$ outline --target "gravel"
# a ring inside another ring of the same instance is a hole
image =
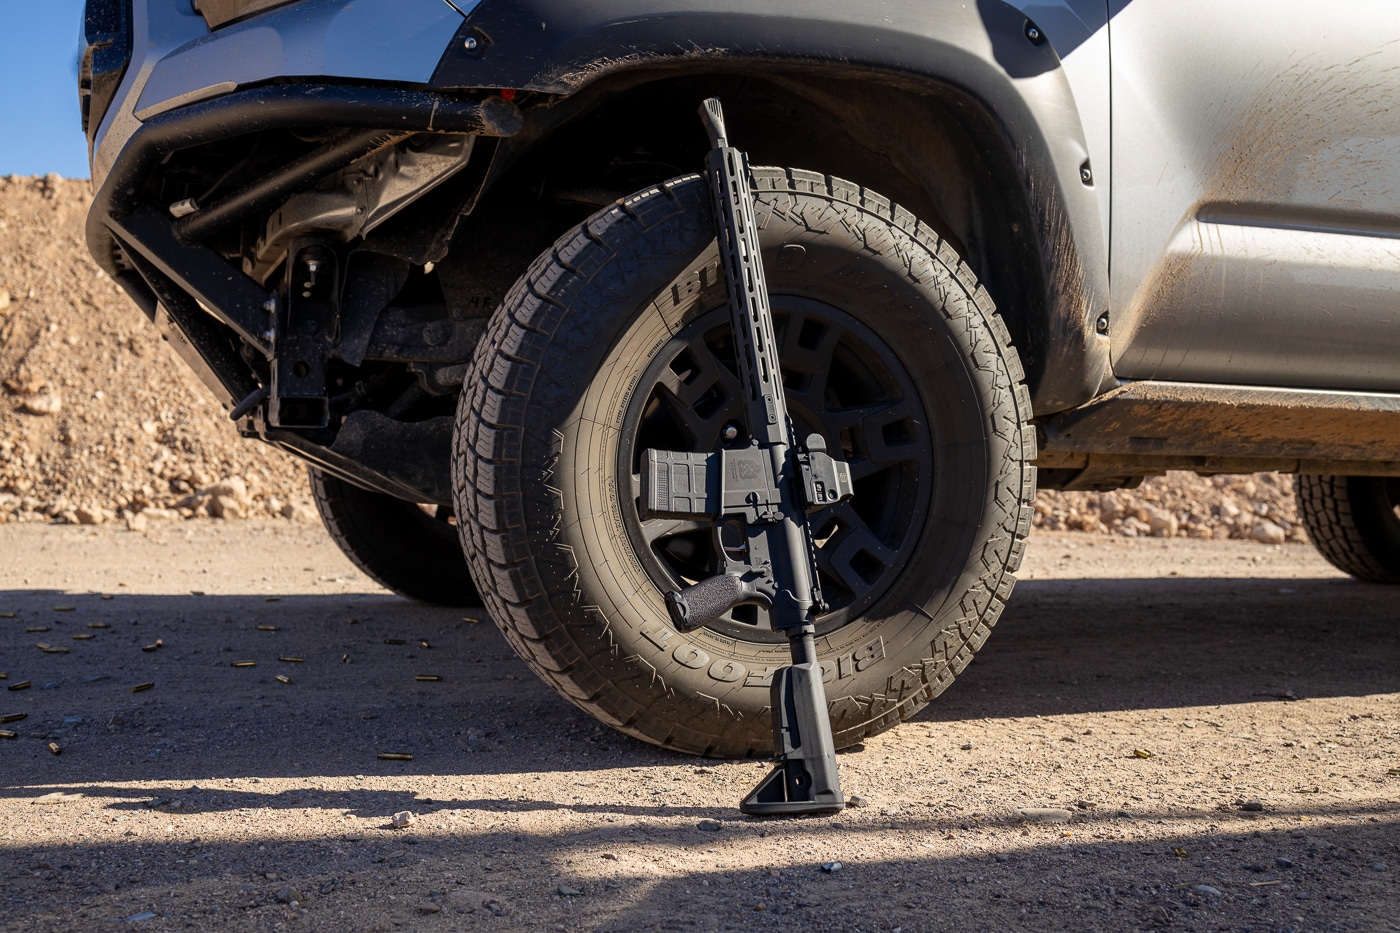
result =
[[[1394,916],[1394,872],[1368,869],[1400,859],[1395,812],[1400,640],[1391,591],[1345,580],[1306,547],[1262,548],[1248,542],[1037,534],[1030,539],[1024,580],[978,660],[924,714],[839,756],[843,789],[870,802],[826,818],[762,820],[739,815],[736,803],[771,767],[764,761],[703,761],[643,745],[599,726],[528,673],[493,627],[394,598],[359,576],[318,528],[265,519],[163,523],[139,535],[118,526],[0,525],[0,654],[8,682],[59,683],[55,690],[0,691],[0,716],[27,713],[20,737],[0,743],[0,916],[7,932],[102,928],[115,918],[153,911],[146,930],[496,930],[807,929],[837,933],[940,929],[1086,930],[1203,929],[1386,931]],[[33,651],[36,624],[51,642],[91,631],[67,656]],[[443,684],[418,684],[420,640],[430,641]],[[1029,823],[1017,811],[1031,805],[1075,813],[1070,823]],[[302,656],[292,687],[274,682],[281,656]],[[377,760],[386,743],[414,754],[412,762]],[[412,830],[395,830],[387,814],[415,812]],[[82,794],[58,805],[30,802],[50,793]],[[230,669],[231,658],[257,659],[254,669]],[[697,832],[701,819],[723,824],[724,832]],[[1266,800],[1258,813],[1236,802]]]
[[[82,228],[90,195],[86,181],[0,176],[0,413],[0,522],[132,523],[137,529],[172,518],[282,517],[304,522],[315,518],[301,464],[267,446],[240,438],[223,410],[169,348],[123,291],[93,263],[83,244]]]

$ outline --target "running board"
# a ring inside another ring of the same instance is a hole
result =
[[[1079,408],[1049,417],[1038,425],[1040,483],[1044,488],[1107,489],[1130,484],[1132,479],[1169,470],[1221,473],[1270,471],[1323,474],[1400,476],[1400,394],[1143,381],[1124,385]]]

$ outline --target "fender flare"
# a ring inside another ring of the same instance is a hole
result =
[[[1107,339],[1095,332],[1095,320],[1108,309],[1108,243],[1094,193],[1080,174],[1090,155],[1079,113],[1056,51],[1049,41],[1029,39],[1031,21],[1003,0],[889,0],[875,18],[865,6],[840,0],[755,5],[749,0],[721,0],[700,11],[678,0],[486,0],[470,12],[437,66],[429,85],[435,89],[508,89],[564,99],[604,78],[634,69],[738,68],[760,64],[779,64],[848,73],[855,80],[883,80],[912,91],[953,88],[995,126],[1019,172],[1019,181],[1035,224],[1045,288],[1045,320],[1037,322],[1031,355],[1037,359],[1033,400],[1037,416],[1068,409],[1090,400],[1111,375]]]

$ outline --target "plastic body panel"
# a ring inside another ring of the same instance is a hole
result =
[[[1116,0],[1112,30],[1115,174],[1113,207],[1112,340],[1115,373],[1126,378],[1389,391],[1400,389],[1400,115],[1400,17],[1392,0],[1320,4],[1307,0],[1281,0],[1262,14],[1255,6],[1191,0]]]
[[[428,81],[439,58],[462,21],[462,15],[441,0],[306,0],[237,22],[180,48],[160,60],[143,89],[137,107],[138,113],[216,82],[243,86],[279,77],[344,77],[362,81],[384,81],[423,84]]]
[[[133,0],[133,60],[97,137],[92,166],[94,186],[100,186],[125,141],[145,118],[245,86],[282,78],[343,78],[362,82],[427,83],[463,16],[442,0],[307,0],[268,11],[212,32],[187,0]],[[456,6],[469,11],[476,4],[469,0]]]

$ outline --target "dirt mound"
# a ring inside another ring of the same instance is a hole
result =
[[[87,181],[12,176],[0,179],[0,446],[0,520],[100,522],[120,517],[135,522],[175,517],[312,516],[304,472],[297,461],[263,445],[240,438],[222,410],[157,335],[154,328],[88,255],[81,235],[90,195]],[[1147,481],[1138,489],[1104,493],[1041,493],[1036,504],[1036,527],[1137,536],[1243,538],[1273,543],[1305,539],[1296,517],[1290,478],[1274,474],[1205,478],[1178,472]]]
[[[241,439],[224,411],[160,338],[154,327],[86,252],[82,230],[90,198],[88,182],[49,177],[0,177],[0,431],[0,520],[100,523],[123,517],[134,522],[201,515],[311,517],[305,470],[291,458],[265,445]]]

